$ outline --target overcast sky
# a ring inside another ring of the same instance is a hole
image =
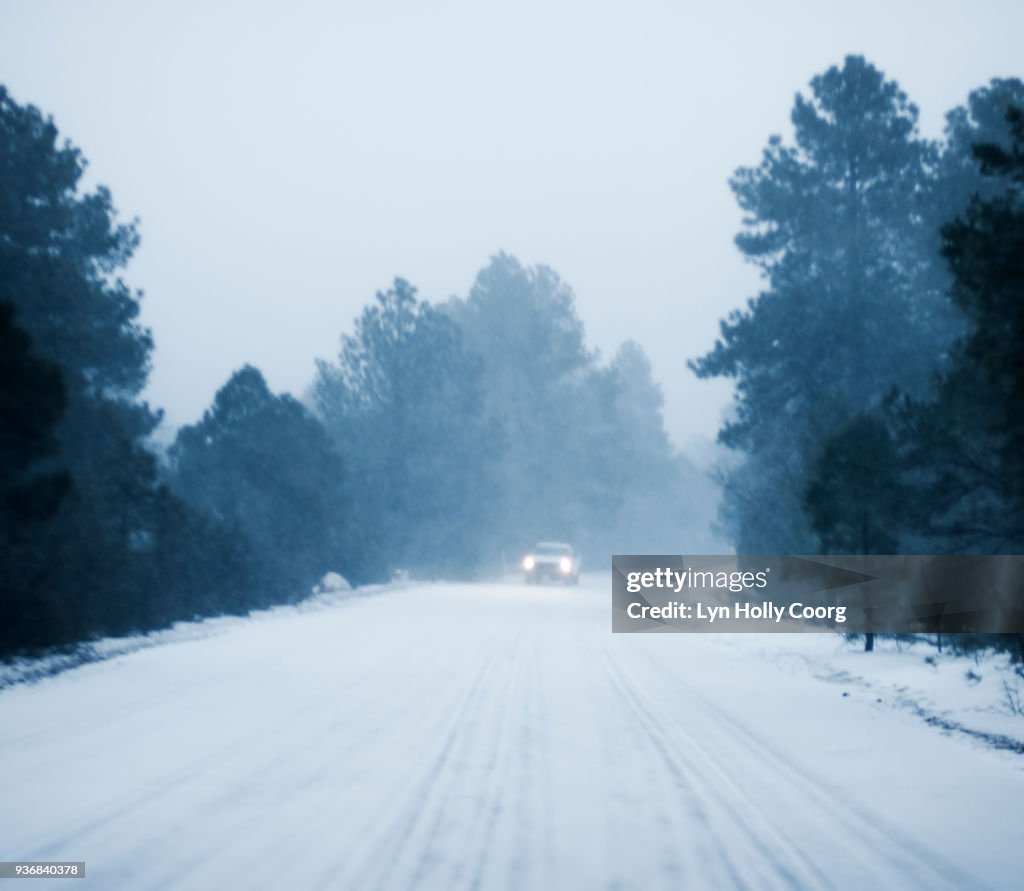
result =
[[[46,110],[90,160],[90,181],[110,185],[122,215],[140,217],[143,242],[126,278],[146,291],[142,315],[157,340],[148,400],[166,409],[169,429],[196,419],[232,371],[247,361],[263,369],[272,387],[300,394],[311,379],[315,357],[331,357],[362,306],[400,274],[432,301],[466,293],[478,269],[499,249],[555,268],[574,289],[590,342],[608,357],[626,337],[642,343],[667,394],[666,421],[677,443],[713,436],[731,391],[727,384],[696,381],[684,363],[713,344],[719,319],[756,291],[758,279],[731,244],[740,219],[726,181],[736,166],[756,163],[769,134],[787,131],[794,93],[849,52],[862,53],[898,81],[920,108],[923,132],[938,136],[945,112],[994,76],[1024,76],[1024,2],[984,2],[614,2],[326,2],[142,2],[131,0],[0,0],[0,79],[18,99]]]

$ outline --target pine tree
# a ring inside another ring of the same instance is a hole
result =
[[[31,338],[15,324],[13,306],[0,302],[0,653],[47,644],[61,615],[52,598],[39,591],[40,581],[45,578],[49,557],[46,521],[51,519],[67,496],[71,481],[67,473],[52,465],[57,451],[56,429],[66,404],[64,384],[58,368],[34,355]]]
[[[464,573],[478,566],[491,498],[486,471],[497,440],[484,418],[479,361],[464,351],[460,329],[446,313],[417,298],[416,288],[398,278],[390,290],[380,293],[356,322],[354,334],[344,336],[337,364],[320,362],[312,399],[348,467],[354,508],[366,533],[362,553],[364,573],[379,578],[398,568],[430,573]]]
[[[575,540],[596,514],[611,508],[601,480],[606,475],[612,431],[610,380],[594,379],[595,357],[585,347],[583,327],[576,312],[574,294],[552,269],[544,266],[527,267],[511,256],[500,252],[478,275],[466,299],[453,301],[447,309],[464,333],[466,346],[482,364],[484,411],[488,422],[500,432],[502,449],[494,471],[495,499],[490,508],[497,537],[492,548],[514,553],[543,538]],[[604,398],[594,392],[603,389]]]
[[[951,298],[967,319],[968,331],[953,351],[950,367],[940,378],[933,399],[904,400],[901,415],[909,469],[925,512],[919,526],[931,546],[970,552],[1019,553],[1024,544],[1024,422],[1020,409],[1024,396],[1024,190],[1024,111],[1013,105],[1005,111],[1010,144],[981,143],[974,148],[976,163],[989,180],[983,194],[976,194],[965,213],[943,229],[944,251],[954,278]]]
[[[700,377],[724,376],[736,379],[735,413],[719,433],[720,441],[743,454],[743,461],[725,476],[725,512],[741,552],[808,552],[818,546],[801,498],[808,469],[829,437],[861,412],[877,407],[895,383],[919,392],[927,388],[936,360],[954,335],[956,320],[943,299],[925,219],[937,150],[917,135],[917,111],[897,85],[860,57],[852,56],[811,81],[811,96],[797,96],[792,114],[796,144],[772,136],[758,167],[739,169],[730,184],[744,213],[744,230],[735,239],[742,253],[762,270],[766,290],[722,323],[721,338],[713,350],[690,365]]]
[[[33,107],[20,105],[0,86],[0,304],[13,308],[18,328],[31,338],[32,359],[25,358],[21,334],[6,329],[10,376],[4,380],[6,409],[23,429],[4,442],[8,451],[45,454],[53,467],[7,493],[18,519],[6,522],[18,542],[18,555],[7,564],[20,566],[18,581],[0,595],[21,591],[0,647],[9,652],[80,641],[96,634],[141,630],[219,607],[220,599],[209,591],[238,592],[247,582],[231,532],[215,528],[179,503],[160,483],[156,458],[146,443],[160,416],[138,399],[148,374],[152,339],[138,321],[140,295],[130,290],[118,276],[139,242],[135,224],[119,222],[109,191],[101,187],[86,193],[81,187],[85,161],[78,149],[60,138],[55,124]],[[184,563],[204,573],[160,571]],[[27,469],[14,460],[5,472],[17,476]],[[30,374],[26,362],[37,362]]]
[[[299,599],[329,570],[348,575],[355,559],[350,539],[351,520],[341,461],[322,425],[295,398],[271,394],[261,373],[249,365],[237,371],[217,393],[212,406],[198,423],[181,429],[170,451],[172,487],[194,506],[225,526],[238,528],[246,537],[260,581],[260,592],[254,591],[249,606]]]

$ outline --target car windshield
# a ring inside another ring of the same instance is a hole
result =
[[[534,553],[539,556],[560,556],[565,555],[567,556],[571,554],[571,548],[567,545],[547,543],[539,543],[534,550]]]

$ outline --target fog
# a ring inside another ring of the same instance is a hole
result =
[[[1024,114],[1024,3],[929,3],[436,2],[0,0],[0,789],[0,875],[74,876],[103,888],[217,888],[237,885],[298,888],[1019,887],[1024,734]]]
[[[657,3],[475,3],[183,2],[172,4],[5,0],[0,4],[2,77],[16,99],[49,112],[90,160],[89,181],[108,184],[123,217],[140,217],[143,242],[127,276],[145,290],[143,321],[153,328],[156,346],[147,399],[166,410],[164,437],[197,418],[232,371],[248,361],[264,370],[273,389],[301,393],[312,380],[315,357],[331,357],[362,306],[400,274],[432,301],[467,293],[477,271],[499,250],[554,268],[574,289],[590,343],[609,356],[626,337],[642,343],[666,392],[666,424],[678,445],[713,436],[731,389],[725,381],[697,381],[684,362],[711,346],[720,318],[757,291],[757,276],[731,244],[741,219],[726,178],[740,164],[755,164],[770,133],[786,131],[794,93],[847,52],[862,52],[919,103],[924,133],[940,135],[944,113],[994,76],[1019,74],[1024,7],[1013,3],[705,4]]]

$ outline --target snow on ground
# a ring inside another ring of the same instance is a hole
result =
[[[924,663],[925,648],[861,655],[836,637],[819,635],[612,635],[608,577],[599,574],[577,589],[496,584],[425,584],[264,613],[255,620],[219,620],[210,636],[171,632],[175,639],[0,692],[0,858],[86,860],[87,876],[76,888],[130,889],[311,888],[1007,888],[1019,886],[1024,764],[1020,756],[929,725],[899,699],[1020,739],[1020,718],[999,715],[985,685],[1008,673],[991,661],[974,667],[981,681],[959,683],[972,659]]]
[[[757,653],[788,672],[811,675],[841,688],[842,694],[883,709],[899,709],[915,716],[946,732],[963,735],[978,743],[1024,756],[1024,675],[1005,653],[957,654],[947,648],[939,652],[932,636],[911,641],[877,639],[874,653],[864,654],[862,640],[849,641],[832,634],[812,634],[806,640],[794,641],[794,635],[777,636],[755,635],[733,635],[722,643]]]
[[[105,661],[141,650],[170,643],[216,636],[237,628],[240,622],[266,621],[285,614],[330,608],[351,597],[373,596],[386,589],[383,585],[364,586],[355,591],[338,573],[328,573],[321,584],[312,589],[311,596],[295,604],[279,606],[252,612],[243,617],[229,616],[202,618],[192,621],[181,621],[166,629],[114,638],[107,638],[69,648],[66,652],[55,652],[39,658],[17,658],[7,662],[0,662],[0,690],[16,684],[31,683],[89,663]]]

